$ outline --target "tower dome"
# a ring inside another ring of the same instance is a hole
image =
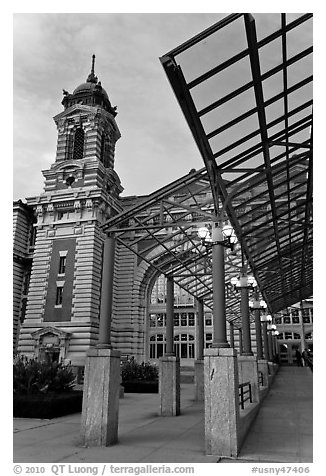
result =
[[[82,104],[92,106],[98,106],[103,108],[114,116],[117,114],[116,107],[112,107],[107,93],[101,84],[94,72],[95,58],[95,54],[92,57],[92,64],[91,71],[87,78],[85,82],[76,87],[72,94],[69,94],[67,91],[63,90],[64,97],[62,103],[65,109],[75,104]]]

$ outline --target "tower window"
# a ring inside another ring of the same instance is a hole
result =
[[[105,167],[109,167],[110,165],[110,143],[109,136],[103,132],[101,139],[100,162],[101,161]]]
[[[74,137],[73,158],[74,160],[78,160],[83,158],[85,134],[83,128],[80,127],[76,129]]]
[[[56,290],[56,298],[55,305],[57,306],[61,306],[63,301],[63,286],[58,286]]]
[[[59,263],[59,274],[63,274],[65,273],[66,265],[66,256],[60,256]]]
[[[32,225],[30,229],[29,241],[29,245],[32,249],[35,245],[36,235],[36,227]]]

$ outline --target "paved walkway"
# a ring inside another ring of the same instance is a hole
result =
[[[306,463],[313,462],[313,378],[309,367],[281,367],[252,427],[242,447],[236,462],[252,462]],[[220,462],[235,462],[234,460],[227,460],[223,458]]]
[[[108,463],[210,463],[283,462],[312,462],[312,374],[308,368],[281,367],[273,385],[247,438],[238,459],[221,459],[215,456],[205,456],[204,439],[203,403],[193,402],[193,384],[181,384],[181,414],[177,417],[158,417],[159,398],[157,394],[127,394],[120,400],[119,419],[119,444],[110,447],[100,448],[87,448],[80,446],[79,434],[80,426],[80,413],[51,420],[14,419],[14,462],[29,463]]]

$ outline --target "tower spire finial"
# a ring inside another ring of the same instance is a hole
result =
[[[95,75],[94,69],[95,65],[95,54],[93,54],[92,57],[92,62],[91,71],[89,75],[88,74],[87,82],[90,82],[97,83],[97,79],[98,79]]]
[[[92,63],[91,74],[94,75],[95,58],[95,54],[93,54],[92,57]]]

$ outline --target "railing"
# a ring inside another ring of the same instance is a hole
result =
[[[251,404],[252,402],[252,397],[251,384],[250,382],[247,382],[239,384],[239,402],[241,409],[244,409],[244,406],[245,402],[249,400]]]
[[[263,373],[264,372],[260,371],[258,373],[258,380],[259,386],[264,386],[264,378]]]

